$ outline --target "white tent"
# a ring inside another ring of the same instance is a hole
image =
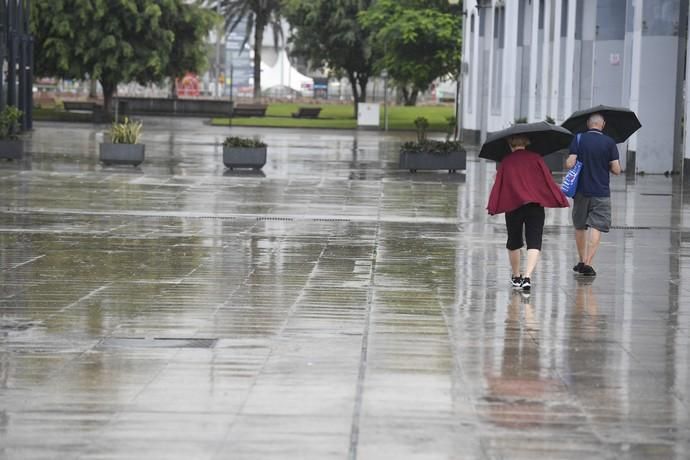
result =
[[[313,79],[306,76],[297,71],[291,64],[284,49],[281,49],[275,62],[272,66],[267,64],[262,60],[261,65],[261,85],[263,90],[278,86],[284,86],[303,93],[304,96],[309,96],[313,87]]]

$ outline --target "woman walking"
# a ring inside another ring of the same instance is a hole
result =
[[[540,154],[526,149],[530,144],[530,138],[525,134],[517,134],[506,138],[510,151],[502,160],[498,167],[495,182],[490,194],[487,210],[492,215],[504,213],[508,235],[506,246],[511,267],[511,283],[513,287],[527,291],[531,290],[532,283],[531,278],[540,256],[545,215],[544,207],[556,208],[569,206],[567,199],[553,179],[549,170]],[[527,257],[525,270],[521,272],[521,249],[524,245],[526,239]]]

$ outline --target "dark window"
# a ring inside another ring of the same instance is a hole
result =
[[[517,46],[525,46],[525,34],[524,30],[525,24],[525,15],[527,11],[526,4],[526,0],[520,0],[518,7],[518,29]]]
[[[539,3],[539,13],[538,24],[538,28],[544,30],[545,10],[544,0],[540,0]]]
[[[486,36],[485,35],[485,21],[486,15],[484,9],[480,9],[478,15],[479,13],[479,35],[482,37]]]
[[[625,12],[626,7],[625,0],[600,0],[597,4],[597,40],[623,40],[625,36],[625,21],[626,17]]]
[[[561,18],[561,37],[567,37],[568,13],[569,0],[564,0],[562,1]]]
[[[500,16],[499,26],[500,28],[499,39],[498,48],[503,49],[505,45],[505,9],[501,8],[497,11],[500,11]]]
[[[493,37],[494,39],[498,39],[499,35],[500,23],[500,9],[495,9],[494,12],[494,24]]]

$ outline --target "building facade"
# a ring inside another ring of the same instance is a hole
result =
[[[690,114],[690,97],[686,97],[686,69],[688,65],[688,0],[465,0],[463,38],[462,93],[459,99],[463,136],[466,141],[481,143],[487,134],[505,128],[517,119],[525,119],[530,122],[552,118],[559,125],[574,111],[601,104],[626,107],[635,111],[644,127],[620,147],[622,165],[627,172],[656,173],[690,171],[690,123],[682,123]]]

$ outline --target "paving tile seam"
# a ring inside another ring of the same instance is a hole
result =
[[[344,223],[351,222],[421,223],[428,224],[461,224],[464,223],[455,218],[416,216],[361,216],[349,215],[345,218],[341,215],[327,215],[263,214],[253,213],[249,214],[233,213],[204,213],[182,212],[133,211],[129,210],[125,211],[112,210],[104,211],[65,209],[53,208],[49,209],[43,208],[23,208],[10,211],[6,210],[0,211],[0,215],[34,215],[38,214],[45,215],[72,215],[95,216],[114,217],[118,216],[146,218],[171,218],[194,219],[243,220],[274,221],[295,221],[340,222]]]
[[[365,383],[367,369],[368,349],[369,344],[372,319],[372,310],[376,285],[375,281],[377,260],[379,255],[380,239],[380,225],[377,225],[373,243],[373,251],[370,256],[369,271],[367,291],[367,297],[364,322],[364,327],[362,331],[361,342],[360,360],[356,386],[353,412],[350,433],[350,438],[348,456],[349,460],[356,460],[359,445],[360,425],[363,407],[363,398],[366,382]],[[380,190],[378,199],[379,205],[379,210],[384,195],[383,190]]]
[[[206,213],[174,212],[118,210],[101,211],[54,208],[17,208],[13,209],[0,210],[0,215],[49,215],[53,214],[87,216],[122,217],[188,219],[247,220],[265,221],[308,222],[327,222],[358,223],[367,222],[437,224],[462,225],[481,223],[485,225],[497,228],[499,232],[504,233],[505,224],[497,222],[478,222],[474,220],[464,220],[452,217],[412,216],[377,216],[347,215],[311,214],[301,215],[295,214],[221,213]],[[690,227],[680,226],[627,226],[611,225],[610,230],[637,231],[655,231],[664,230],[685,232],[690,231]],[[548,224],[544,226],[544,231],[567,229],[571,228],[571,224]],[[5,227],[0,229],[0,233],[14,232],[17,228]],[[62,230],[44,230],[33,230],[37,233],[58,233]],[[103,231],[93,231],[90,233],[99,234],[108,233]]]

